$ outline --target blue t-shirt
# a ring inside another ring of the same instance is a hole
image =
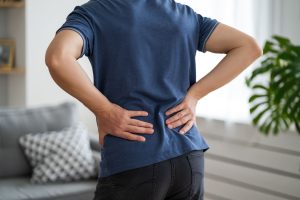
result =
[[[127,170],[145,166],[178,156],[193,150],[208,150],[208,146],[195,123],[190,130],[183,135],[178,132],[184,125],[172,129],[168,128],[165,122],[170,116],[166,116],[165,112],[181,102],[186,95],[188,90],[196,81],[196,70],[195,59],[196,51],[206,52],[205,43],[219,22],[215,19],[208,18],[197,13],[189,6],[170,0],[91,0],[77,7],[67,16],[65,23],[55,32],[65,29],[71,29],[79,33],[83,40],[83,49],[80,57],[86,55],[91,63],[93,70],[94,84],[111,102],[129,110],[143,110],[149,112],[148,116],[133,117],[153,124],[154,134],[137,134],[146,137],[146,142],[133,141],[114,136],[110,134],[105,136],[104,145],[101,149],[101,156],[99,177],[103,177]]]

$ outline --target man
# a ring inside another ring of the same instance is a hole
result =
[[[204,190],[203,186],[204,160],[203,154],[209,147],[199,131],[195,122],[195,109],[198,101],[210,92],[224,85],[233,79],[262,54],[261,50],[254,39],[248,35],[216,20],[200,15],[188,6],[171,0],[91,0],[80,6],[76,6],[68,16],[66,22],[56,31],[56,35],[47,50],[45,61],[53,78],[60,87],[80,101],[95,114],[99,132],[99,142],[101,146],[101,157],[99,177],[94,199],[98,200],[107,199],[128,199],[132,200],[149,199],[157,200],[170,199],[203,199]],[[196,83],[195,55],[197,50],[205,52],[223,53],[227,54],[210,73]],[[92,64],[94,79],[92,83],[87,76],[77,61],[83,54],[87,56]]]

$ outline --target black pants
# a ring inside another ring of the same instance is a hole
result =
[[[93,200],[203,200],[204,189],[203,185],[204,171],[204,152],[201,150],[195,150],[174,158],[143,167],[129,170],[108,176],[99,178],[94,198]]]

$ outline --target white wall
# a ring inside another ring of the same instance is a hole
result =
[[[280,31],[279,33],[290,38],[293,42],[299,45],[300,45],[300,34],[299,36],[300,30],[300,1],[298,0],[286,0],[284,1],[282,0],[281,3],[282,10],[280,18],[282,20],[280,24]]]
[[[35,0],[26,0],[26,50],[27,54],[26,65],[27,69],[26,76],[26,98],[27,106],[35,106],[45,104],[55,104],[67,100],[76,101],[80,107],[80,118],[89,128],[91,132],[96,132],[97,128],[95,122],[94,117],[91,112],[87,109],[77,100],[66,93],[53,81],[45,64],[44,57],[47,47],[53,38],[57,29],[64,23],[67,16],[74,8],[77,5],[83,4],[87,0],[66,0],[62,1],[58,0],[45,1]],[[90,64],[86,58],[84,58],[79,61],[82,66],[88,73],[90,77],[92,77],[92,73]]]

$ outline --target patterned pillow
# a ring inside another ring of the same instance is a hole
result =
[[[61,182],[65,182],[91,178],[97,176],[97,170],[91,148],[90,150],[89,138],[86,127],[82,123],[78,123],[60,131],[56,131],[34,134],[29,134],[22,136],[19,140],[20,144],[24,150],[25,154],[33,168],[33,171],[31,179],[31,183]]]

